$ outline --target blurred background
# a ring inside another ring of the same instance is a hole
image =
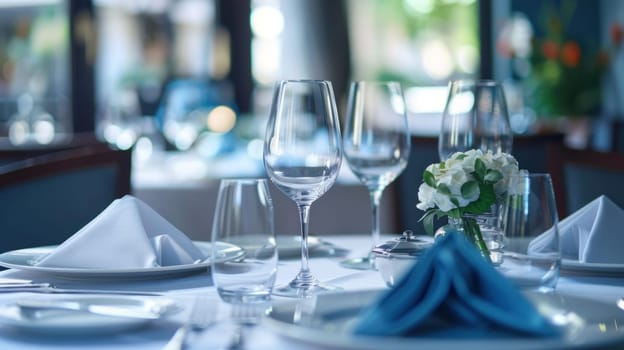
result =
[[[91,134],[119,149],[133,149],[133,186],[139,188],[207,179],[262,174],[262,141],[274,80],[311,78],[332,80],[340,112],[344,110],[350,80],[397,80],[403,83],[413,135],[436,137],[450,79],[483,78],[501,80],[505,85],[512,127],[518,135],[564,133],[567,147],[622,152],[620,137],[624,115],[624,57],[621,51],[624,2],[616,0],[145,0],[0,0],[0,144],[1,148],[48,147]]]

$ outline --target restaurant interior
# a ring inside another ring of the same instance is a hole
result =
[[[332,81],[340,118],[343,124],[349,83],[356,80],[397,80],[403,85],[413,149],[408,166],[383,198],[382,231],[398,233],[408,228],[421,233],[420,212],[415,209],[417,190],[425,166],[437,160],[435,145],[450,80],[491,78],[504,84],[516,155],[522,168],[540,172],[559,172],[547,167],[545,147],[554,143],[573,150],[620,153],[624,146],[622,116],[624,93],[618,84],[624,68],[621,50],[623,6],[617,1],[428,1],[278,1],[274,0],[96,1],[31,0],[22,2],[9,1],[2,5],[0,36],[1,75],[0,80],[0,145],[8,160],[94,142],[132,152],[131,191],[197,239],[211,227],[204,214],[213,212],[217,181],[222,178],[264,176],[262,145],[274,82],[281,79],[319,79]],[[338,183],[355,190],[329,194],[312,214],[312,230],[318,233],[346,233],[367,231],[368,223],[350,219],[368,211],[368,193],[344,165]],[[589,197],[569,201],[558,194],[561,216],[578,209]],[[276,193],[278,212],[296,210],[291,201]],[[297,220],[277,224],[279,233],[297,232]],[[560,59],[548,60],[549,44],[561,46]],[[606,161],[610,177],[621,162]],[[564,184],[563,175],[556,175],[555,185],[575,187],[579,184]],[[347,212],[330,220],[314,219],[335,215],[334,207]],[[624,206],[623,193],[612,195],[615,202]],[[619,186],[609,186],[608,191],[619,193]],[[595,192],[608,190],[597,185]]]
[[[345,135],[353,82],[399,82],[405,108],[409,150],[406,164],[380,197],[377,221],[371,221],[371,194],[344,158],[333,186],[310,207],[309,237],[338,242],[328,255],[370,249],[370,234],[376,224],[385,240],[427,234],[419,204],[426,168],[440,161],[439,146],[443,114],[448,106],[451,81],[493,81],[503,88],[507,122],[513,139],[509,152],[528,173],[550,173],[559,222],[573,216],[602,195],[624,209],[624,84],[624,1],[613,0],[48,0],[0,0],[0,252],[61,244],[126,195],[137,198],[194,241],[211,241],[224,179],[270,178],[265,160],[267,127],[281,80],[331,81],[339,127]],[[301,206],[283,193],[275,180],[267,183],[274,211],[276,236],[298,237],[302,228]],[[113,338],[110,348],[161,348],[176,327],[161,324],[134,339]],[[326,261],[314,272],[349,289],[348,278],[356,278],[358,288],[370,286],[364,276],[332,275],[337,260]],[[301,345],[250,332],[249,349],[297,348]],[[34,343],[19,336],[6,336],[0,324],[0,343],[31,349],[47,348],[49,342]],[[606,295],[624,294],[623,283],[615,281],[620,263],[610,271]],[[301,336],[314,349],[350,344]],[[593,287],[564,280],[563,287],[581,296]],[[422,348],[443,348],[461,344],[432,342]],[[54,283],[66,287],[82,287],[71,278]],[[438,232],[448,226],[444,217],[433,221]],[[68,348],[92,345],[88,342],[62,343]],[[303,270],[307,270],[307,247],[302,250]],[[373,288],[392,284],[377,277]],[[160,292],[168,286],[143,285]],[[608,249],[622,251],[618,241]],[[380,345],[355,342],[364,348]],[[618,333],[612,339],[624,342],[624,337]],[[295,263],[284,271],[296,273]],[[541,343],[519,348],[540,348]],[[576,345],[576,337],[563,345]],[[397,348],[413,346],[397,342]]]

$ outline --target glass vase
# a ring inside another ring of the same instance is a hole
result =
[[[436,232],[436,236],[441,234],[445,234],[451,232],[458,232],[464,234],[468,240],[472,242],[486,260],[496,266],[500,265],[502,262],[503,233],[498,224],[498,207],[494,210],[487,213],[476,215],[465,215],[460,218],[452,217],[448,217],[448,224],[442,227]]]

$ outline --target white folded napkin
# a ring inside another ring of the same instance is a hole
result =
[[[129,194],[122,198],[115,200],[101,213],[90,222],[46,256],[41,258],[35,265],[45,267],[86,268],[123,269],[143,268],[189,264],[205,258],[204,254],[193,244],[191,240],[145,203]]]
[[[619,248],[624,237],[624,211],[620,208],[607,197],[602,195],[570,215],[559,223],[560,243],[562,258],[587,263],[597,263],[624,264],[624,255]],[[552,232],[546,232],[535,239],[529,246],[529,252],[539,252],[541,247],[547,245],[552,239]]]

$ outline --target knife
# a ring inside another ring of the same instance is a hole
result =
[[[98,289],[74,289],[58,288],[49,283],[14,283],[10,284],[0,284],[0,293],[32,292],[33,293],[47,293],[70,294],[104,294],[113,295],[117,294],[122,295],[160,296],[164,293],[142,291],[114,290]]]
[[[101,315],[132,318],[147,319],[159,319],[167,309],[167,305],[159,306],[154,306],[153,309],[149,309],[134,307],[127,307],[116,305],[101,304],[67,300],[39,300],[33,299],[31,300],[22,300],[16,301],[16,305],[20,308],[22,315],[33,318],[38,318],[45,317],[44,312],[49,311],[56,310],[84,312]]]

